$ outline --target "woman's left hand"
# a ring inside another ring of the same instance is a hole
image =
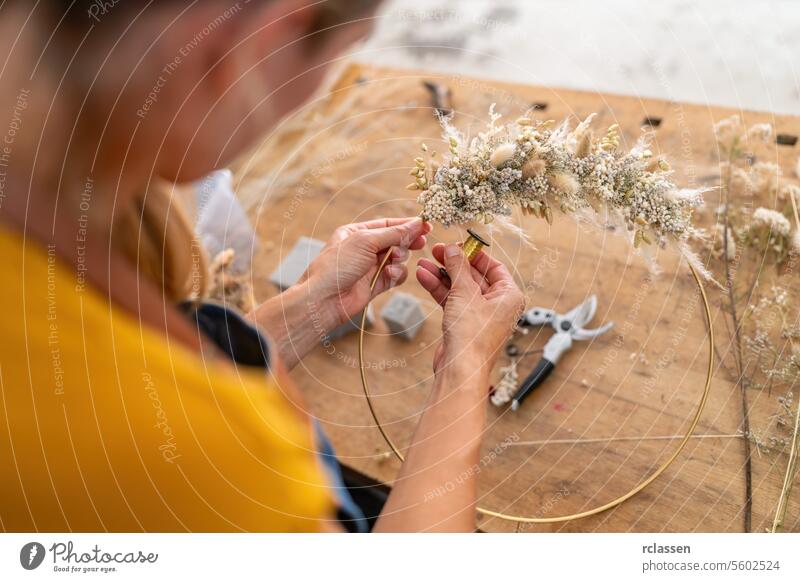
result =
[[[425,236],[432,228],[418,218],[387,218],[342,226],[337,229],[318,257],[313,261],[299,283],[261,305],[249,316],[269,333],[285,365],[290,369],[336,327],[360,313],[374,296],[403,283],[408,276],[406,264],[410,250],[419,250],[426,245]],[[370,285],[386,253],[392,247],[392,255],[379,277],[374,291],[370,292]]]
[[[387,218],[346,225],[338,228],[320,254],[311,264],[304,277],[313,295],[318,298],[319,308],[327,311],[337,326],[361,312],[371,299],[389,289],[402,284],[409,274],[406,265],[410,250],[419,250],[427,244],[425,236],[431,229],[431,225],[418,218]],[[385,254],[391,248],[393,253],[378,279],[374,291],[370,292],[370,285]]]

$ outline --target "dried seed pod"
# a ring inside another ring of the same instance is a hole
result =
[[[586,130],[581,137],[577,145],[575,154],[577,158],[584,158],[589,155],[592,151],[593,147],[593,132],[590,130]]]
[[[662,170],[660,165],[663,160],[660,156],[650,158],[644,168],[645,171],[653,173]]]
[[[522,166],[522,174],[524,179],[530,179],[544,174],[546,170],[546,162],[539,158],[531,158]]]
[[[545,206],[543,211],[544,213],[544,217],[550,226],[553,222],[553,216],[552,211],[549,206]]]
[[[603,138],[600,145],[601,149],[608,152],[613,152],[620,146],[619,126],[618,124],[614,124],[609,127],[606,134]]]
[[[514,145],[510,143],[504,143],[496,148],[492,153],[489,160],[492,166],[498,168],[512,159],[515,153],[516,149]]]
[[[559,172],[551,175],[548,179],[548,181],[553,189],[558,193],[563,195],[572,196],[576,194],[580,189],[580,185],[574,176],[565,172]]]

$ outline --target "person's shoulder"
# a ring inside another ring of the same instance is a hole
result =
[[[20,237],[0,231],[0,257],[25,270],[2,287],[1,297],[8,309],[0,351],[0,366],[5,384],[15,388],[6,393],[6,407],[17,421],[13,428],[15,442],[34,442],[41,437],[49,458],[79,458],[88,487],[103,485],[88,495],[103,497],[103,489],[118,490],[147,530],[314,530],[332,510],[332,499],[315,451],[311,420],[284,392],[282,379],[258,367],[239,365],[195,353],[116,308],[91,289],[80,288],[80,280],[45,247],[23,248]],[[80,497],[83,485],[66,469],[58,477],[63,487]],[[124,529],[131,524],[114,520],[128,511],[122,506],[104,517],[104,523]]]

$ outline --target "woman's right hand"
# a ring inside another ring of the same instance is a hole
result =
[[[459,245],[437,244],[433,249],[433,257],[446,268],[449,278],[442,275],[437,264],[427,259],[420,259],[416,274],[419,282],[443,308],[443,340],[434,357],[434,373],[438,374],[459,362],[468,362],[473,369],[482,367],[487,376],[494,365],[497,355],[511,333],[524,308],[524,298],[506,266],[482,251],[470,265]]]
[[[471,266],[458,245],[433,247],[433,257],[446,267],[449,277],[443,277],[436,262],[421,259],[416,274],[419,282],[444,309],[443,340],[434,357],[434,382],[403,465],[374,531],[474,531],[478,491],[476,473],[470,469],[480,463],[481,442],[486,422],[489,375],[497,355],[517,321],[523,307],[523,296],[504,264],[481,252]]]

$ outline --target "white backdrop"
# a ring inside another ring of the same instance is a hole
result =
[[[388,65],[418,68],[535,84],[629,94],[800,115],[800,1],[790,0],[388,0],[377,32],[357,57],[361,60]]]

